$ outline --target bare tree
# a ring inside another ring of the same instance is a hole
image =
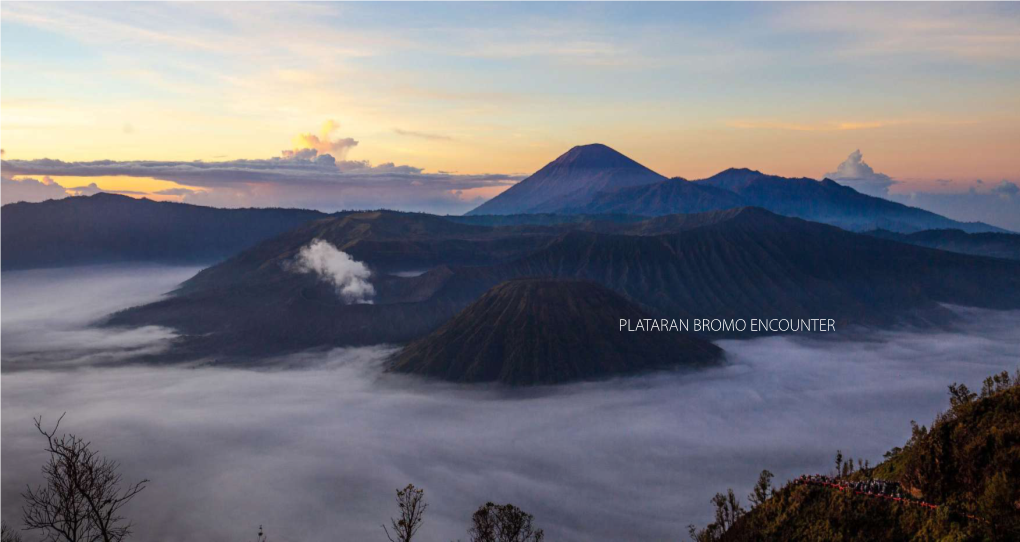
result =
[[[0,542],[22,542],[22,538],[20,534],[13,529],[4,521],[0,523]]]
[[[410,542],[421,526],[423,519],[423,515],[428,506],[424,499],[424,490],[415,488],[414,484],[409,484],[403,489],[398,489],[396,499],[400,513],[400,519],[391,519],[391,524],[394,531],[392,535],[384,524],[383,527],[390,542]]]
[[[46,482],[34,489],[29,487],[24,494],[23,518],[27,528],[41,530],[46,542],[119,542],[129,537],[131,524],[119,513],[121,509],[143,489],[149,480],[144,480],[129,486],[121,487],[122,477],[118,472],[119,464],[100,455],[91,448],[91,443],[72,434],[57,435],[62,416],[51,431],[43,430],[41,417],[34,420],[36,428],[47,440],[48,462],[41,468]]]
[[[469,531],[472,542],[541,542],[544,538],[543,530],[534,528],[532,515],[511,504],[497,505],[489,501],[477,510],[472,516],[473,526]]]

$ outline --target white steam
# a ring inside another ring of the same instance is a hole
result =
[[[368,282],[371,272],[363,263],[356,261],[347,254],[341,251],[325,240],[317,239],[302,248],[295,259],[292,270],[303,273],[315,273],[320,279],[333,285],[337,293],[345,303],[372,303],[371,299],[375,294],[375,290],[372,284]]]

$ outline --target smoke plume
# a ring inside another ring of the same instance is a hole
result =
[[[333,285],[337,293],[345,303],[372,303],[371,299],[375,294],[374,288],[368,280],[372,272],[362,263],[354,260],[347,254],[339,250],[325,240],[317,239],[302,248],[294,262],[293,270],[303,273],[315,273],[320,279]]]

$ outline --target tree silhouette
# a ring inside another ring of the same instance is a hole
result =
[[[147,479],[121,489],[122,476],[118,473],[119,464],[100,455],[91,448],[91,443],[72,434],[57,435],[62,416],[51,431],[43,430],[41,417],[34,420],[37,429],[47,440],[48,462],[41,468],[46,482],[35,488],[29,487],[24,494],[23,518],[27,528],[41,531],[45,542],[119,542],[129,537],[131,524],[120,513],[121,508],[146,487]]]
[[[22,542],[21,535],[13,529],[4,521],[0,523],[0,542]]]
[[[396,490],[396,499],[400,513],[400,519],[391,519],[393,534],[383,525],[384,530],[390,542],[410,542],[423,523],[423,515],[428,506],[424,499],[424,490],[415,488],[414,484],[408,484],[405,488]]]
[[[774,474],[767,470],[763,470],[760,474],[759,478],[757,482],[748,498],[753,508],[758,506],[765,502],[775,491],[771,484]]]
[[[703,529],[699,530],[693,524],[688,526],[689,536],[696,542],[713,542],[721,539],[722,535],[738,521],[746,512],[742,507],[733,490],[729,489],[726,494],[718,493],[710,500],[716,507],[715,516],[716,520]]]
[[[477,509],[472,518],[473,525],[469,532],[472,542],[541,542],[545,536],[543,530],[534,528],[532,515],[511,504],[499,505],[489,502]]]

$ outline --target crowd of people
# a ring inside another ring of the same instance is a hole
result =
[[[801,483],[824,485],[841,489],[851,490],[857,493],[899,499],[908,498],[898,482],[877,479],[851,480],[824,475],[803,475],[796,480]]]

